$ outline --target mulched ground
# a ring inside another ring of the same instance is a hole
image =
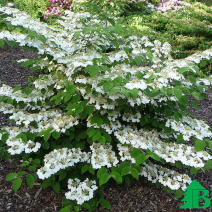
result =
[[[179,211],[206,212],[212,212],[212,208],[203,210],[181,210],[177,209],[181,204],[181,202],[171,195],[160,189],[158,189],[144,182],[144,179],[141,178],[141,180],[129,186],[125,185],[115,185],[111,184],[105,192],[107,199],[112,203],[112,212],[175,212]],[[6,174],[17,171],[17,160],[5,161],[0,158],[0,212],[52,212],[57,211],[61,206],[61,198],[65,195],[61,194],[56,194],[50,190],[39,191],[39,185],[31,189],[24,185],[22,186],[21,190],[15,193],[11,190],[11,184],[4,180]],[[0,80],[12,86],[19,84],[26,87],[27,83],[26,78],[32,75],[32,73],[12,62],[18,59],[33,57],[34,53],[18,48],[10,47],[6,47],[0,50]],[[191,110],[196,116],[205,120],[212,126],[212,90],[208,92],[208,98],[202,101],[201,102],[199,111]],[[198,179],[202,184],[204,186],[212,191],[212,172],[207,173],[201,173],[194,177],[194,179]],[[0,125],[5,125],[7,122],[7,117],[0,113]],[[98,212],[106,212],[107,210],[101,208],[95,211]]]

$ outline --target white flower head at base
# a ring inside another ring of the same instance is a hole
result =
[[[69,191],[65,193],[66,198],[70,200],[76,200],[77,202],[77,204],[81,205],[85,202],[93,198],[94,194],[94,191],[97,190],[96,182],[91,180],[87,179],[84,181],[80,181],[80,180],[76,178],[77,179],[69,179],[68,182],[68,187]]]

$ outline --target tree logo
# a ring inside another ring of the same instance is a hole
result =
[[[190,185],[189,185],[184,193],[185,196],[184,197],[181,201],[186,202],[181,206],[178,208],[183,209],[199,209],[206,208],[210,207],[211,203],[211,201],[209,197],[208,199],[209,191],[201,185],[198,181],[194,180],[193,180]]]

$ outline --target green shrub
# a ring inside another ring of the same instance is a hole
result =
[[[14,0],[14,3],[15,7],[19,8],[19,9],[28,13],[34,17],[40,17],[42,16],[44,11],[47,9],[47,5],[49,4],[49,0]]]

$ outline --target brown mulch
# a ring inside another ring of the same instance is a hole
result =
[[[114,185],[113,183],[106,189],[105,193],[106,197],[112,205],[111,212],[167,212],[188,211],[199,212],[203,211],[208,212],[212,212],[212,208],[203,210],[181,210],[177,209],[182,203],[172,195],[145,182],[143,178],[131,185]],[[0,159],[0,212],[51,212],[58,211],[61,207],[61,200],[64,194],[56,194],[51,190],[44,190],[39,193],[39,185],[34,186],[34,188],[30,189],[24,184],[18,192],[14,193],[11,188],[11,183],[4,180],[5,176],[9,173],[18,171],[17,165],[18,161],[13,159],[8,161]],[[26,78],[32,75],[32,73],[16,64],[13,64],[14,60],[33,57],[35,54],[16,47],[6,47],[0,50],[0,80],[12,86],[19,84],[26,87],[27,83]],[[207,121],[212,125],[212,91],[208,92],[209,97],[201,102],[199,111],[191,110],[198,117]],[[212,172],[201,173],[194,177],[194,179],[198,179],[202,184],[204,186],[212,191]],[[0,126],[7,124],[7,117],[0,114]],[[100,208],[95,212],[106,212],[107,210]]]

